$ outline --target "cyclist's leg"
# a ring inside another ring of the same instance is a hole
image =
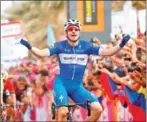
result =
[[[57,105],[61,105],[68,104],[68,97],[67,92],[65,88],[62,83],[61,79],[58,77],[57,77],[54,83],[54,96],[55,104]],[[56,117],[56,121],[67,121],[68,108],[66,107],[59,107],[56,114],[57,116]]]
[[[86,121],[97,121],[101,114],[103,110],[102,111],[102,107],[95,96],[87,90],[82,86],[80,87],[74,92],[73,91],[71,95],[70,93],[70,96],[73,100],[74,101],[77,103],[83,103],[87,101],[88,100],[90,100],[91,104],[90,107],[91,105],[91,116],[87,117]],[[81,106],[85,108],[87,106]]]

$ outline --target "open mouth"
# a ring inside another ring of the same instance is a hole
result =
[[[72,35],[72,37],[76,37],[78,35]]]

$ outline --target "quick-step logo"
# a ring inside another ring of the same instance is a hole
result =
[[[88,60],[88,55],[84,54],[61,54],[63,53],[59,54],[60,59],[62,64],[73,64],[86,65]]]

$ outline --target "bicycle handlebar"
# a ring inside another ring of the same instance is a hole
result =
[[[78,103],[70,104],[66,105],[68,104],[58,105],[54,105],[56,104],[52,103],[52,111],[53,117],[51,118],[55,119],[55,109],[63,106],[70,108],[75,106],[78,105],[85,105],[85,103],[88,111],[88,116],[92,115],[91,114],[90,105],[90,101],[88,99],[87,101],[83,103]]]

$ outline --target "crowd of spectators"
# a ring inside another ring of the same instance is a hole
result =
[[[99,120],[104,121],[120,121],[145,120],[146,102],[145,94],[146,92],[146,51],[145,47],[146,43],[146,32],[143,37],[136,38],[132,38],[123,49],[119,51],[116,55],[109,57],[105,57],[90,55],[89,58],[89,62],[87,66],[83,80],[83,84],[85,88],[92,92],[96,96],[103,107],[104,111],[101,116]],[[1,77],[1,95],[1,117],[3,120],[18,121],[52,121],[51,105],[54,101],[53,96],[53,88],[52,90],[53,83],[60,70],[58,66],[58,60],[56,56],[47,57],[33,60],[29,58],[25,58],[18,66],[12,67],[7,71],[2,70]],[[90,40],[94,46],[99,46],[103,48],[109,48],[115,45],[120,42],[123,34],[115,34],[115,40],[108,41],[106,44],[101,44],[101,40],[95,37]],[[86,118],[86,110],[79,107],[74,109],[73,118],[76,121],[80,120],[81,121]],[[125,111],[128,117],[120,111],[120,108]],[[140,113],[138,116],[138,111]],[[82,113],[85,112],[85,114]]]

